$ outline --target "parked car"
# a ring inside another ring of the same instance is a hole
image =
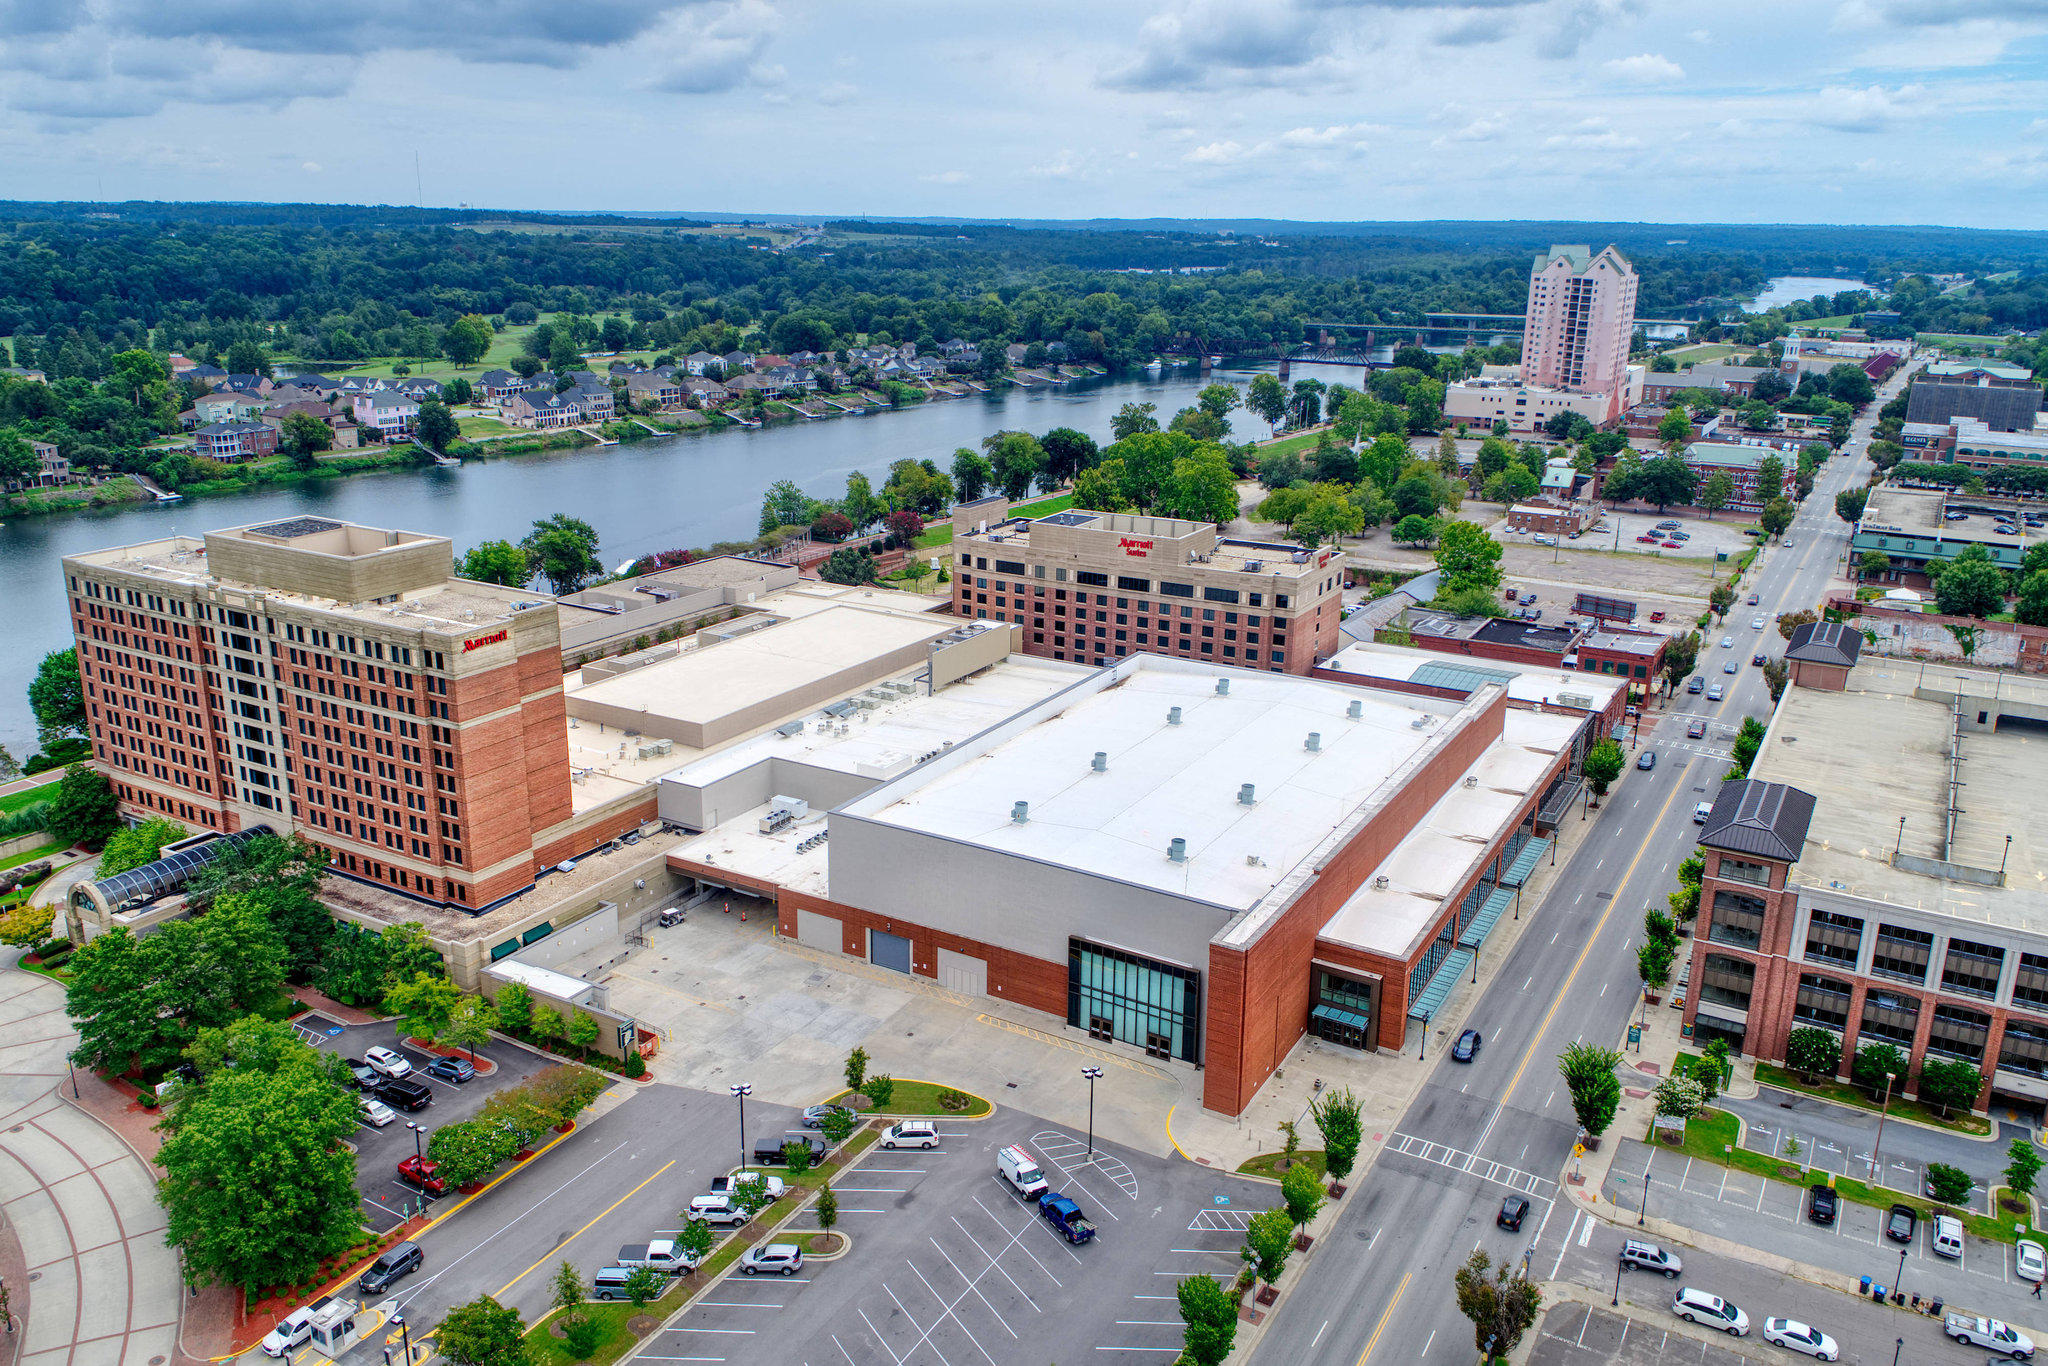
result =
[[[660,927],[669,927],[686,922],[686,910],[679,905],[663,910],[657,920]]]
[[[781,1198],[785,1192],[785,1183],[782,1177],[749,1170],[744,1170],[732,1175],[723,1175],[712,1178],[710,1185],[710,1194],[731,1196],[737,1186],[755,1184],[765,1181],[768,1196],[772,1200]]]
[[[1667,539],[1661,543],[1664,548],[1682,548],[1682,542],[1675,539]]]
[[[1705,681],[1703,677],[1695,675],[1688,679],[1687,690],[1688,694],[1695,695],[1702,693],[1705,686]]]
[[[1766,1342],[1785,1347],[1823,1361],[1832,1362],[1839,1360],[1840,1349],[1836,1341],[1826,1334],[1801,1322],[1779,1317],[1765,1319],[1762,1336]]]
[[[1038,1205],[1041,1214],[1056,1232],[1073,1244],[1081,1244],[1092,1240],[1096,1233],[1094,1226],[1083,1215],[1075,1201],[1059,1192],[1048,1192],[1039,1198]]]
[[[431,1105],[433,1098],[432,1089],[413,1077],[384,1080],[376,1090],[377,1097],[394,1108],[415,1113]]]
[[[1734,1336],[1745,1336],[1750,1326],[1746,1314],[1738,1307],[1713,1294],[1689,1287],[1678,1289],[1673,1301],[1673,1312],[1683,1319],[1725,1331]]]
[[[1531,1206],[1530,1201],[1524,1196],[1509,1196],[1504,1199],[1496,1220],[1497,1227],[1511,1231],[1519,1231],[1522,1227],[1524,1219]]]
[[[360,1117],[362,1122],[378,1128],[385,1127],[395,1121],[396,1113],[381,1101],[362,1096],[358,1101]]]
[[[1956,1216],[1945,1214],[1934,1214],[1931,1223],[1930,1240],[1932,1251],[1937,1255],[1951,1259],[1961,1259],[1964,1249],[1962,1224]]]
[[[1953,1340],[1993,1349],[2009,1357],[2024,1360],[2031,1359],[2036,1347],[2030,1338],[1998,1320],[1950,1312],[1944,1319],[1944,1332]]]
[[[1640,755],[1635,766],[1640,770],[1651,770],[1655,768],[1656,756],[1654,751],[1646,749]]]
[[[2015,1244],[2015,1274],[2022,1280],[2038,1284],[2048,1279],[2048,1254],[2041,1243],[2023,1238]]]
[[[437,1174],[438,1164],[430,1160],[423,1160],[417,1155],[409,1155],[397,1164],[398,1177],[403,1181],[432,1194],[445,1194],[447,1182]]]
[[[1916,1236],[1918,1214],[1912,1207],[1902,1203],[1895,1203],[1889,1209],[1884,1228],[1886,1237],[1896,1242],[1910,1244]]]
[[[772,1273],[789,1276],[801,1269],[803,1261],[801,1248],[795,1243],[772,1243],[752,1248],[742,1257],[739,1270],[749,1276],[765,1273]]]
[[[803,1128],[810,1129],[822,1129],[828,1117],[836,1113],[856,1118],[856,1112],[847,1106],[837,1104],[827,1103],[806,1107],[801,1114],[800,1121]]]
[[[1021,1196],[1030,1199],[1045,1193],[1049,1188],[1041,1169],[1021,1146],[1008,1146],[999,1151],[997,1157],[999,1174]]]
[[[1755,606],[1760,603],[1760,594],[1757,592],[1751,592],[1747,598],[1747,605]]]
[[[1468,1063],[1474,1060],[1483,1043],[1483,1036],[1478,1030],[1466,1029],[1459,1036],[1452,1049],[1452,1057],[1455,1061]]]
[[[938,1145],[939,1137],[935,1124],[927,1120],[905,1120],[891,1126],[883,1133],[879,1145],[885,1149],[908,1148],[932,1149]]]
[[[314,1306],[307,1306],[296,1310],[278,1323],[275,1328],[262,1339],[259,1346],[265,1355],[275,1358],[282,1358],[310,1339],[314,1313]]]
[[[383,1077],[394,1079],[406,1077],[413,1071],[411,1063],[402,1055],[391,1049],[379,1046],[370,1048],[365,1051],[364,1059],[370,1068]]]
[[[688,1206],[687,1217],[703,1220],[714,1227],[737,1227],[747,1222],[749,1215],[726,1194],[708,1194],[694,1197]]]
[[[1835,1189],[1825,1183],[1817,1183],[1810,1186],[1808,1191],[1807,1214],[1809,1220],[1817,1224],[1831,1225],[1836,1221],[1838,1207]]]
[[[785,1160],[784,1147],[790,1143],[801,1143],[809,1148],[814,1163],[825,1156],[827,1147],[822,1139],[810,1133],[799,1131],[792,1131],[779,1136],[761,1139],[757,1142],[753,1156],[757,1166],[783,1165]]]
[[[351,1058],[345,1060],[355,1084],[359,1089],[368,1090],[374,1089],[381,1079],[381,1074],[364,1060]]]
[[[419,1269],[423,1262],[423,1252],[416,1243],[406,1241],[394,1245],[383,1253],[364,1273],[357,1282],[357,1289],[367,1295],[381,1295],[400,1279]]]
[[[1676,1254],[1654,1243],[1632,1239],[1625,1241],[1620,1256],[1621,1262],[1632,1267],[1658,1272],[1669,1278],[1675,1279],[1682,1272],[1682,1261]]]
[[[1673,519],[1666,519],[1655,524],[1658,530],[1668,530],[1680,528],[1683,524],[1679,520]]]
[[[1696,803],[1692,819],[1695,824],[1704,825],[1711,816],[1712,807],[1711,803],[1703,802]]]
[[[475,1068],[467,1059],[459,1057],[438,1057],[424,1069],[430,1075],[458,1084],[464,1083],[475,1076]]]
[[[1638,543],[1642,543],[1654,545],[1658,544],[1660,539],[1657,535],[1649,534],[1637,535],[1635,539]]]

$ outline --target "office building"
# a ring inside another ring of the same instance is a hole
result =
[[[1699,1041],[1719,1036],[1758,1058],[1781,1062],[1792,1030],[1814,1026],[1839,1038],[1843,1076],[1860,1046],[1896,1045],[1910,1060],[1895,1092],[1913,1095],[1926,1058],[1960,1059],[1984,1077],[1977,1101],[2040,1110],[2048,1103],[2048,897],[2039,852],[2048,845],[2048,816],[2035,798],[2038,738],[2048,725],[2048,681],[1953,664],[1865,658],[1847,665],[1840,689],[1808,685],[1795,673],[1747,779],[1723,786],[1699,837],[1706,864],[1683,1018]]]
[[[1338,648],[1343,566],[1337,551],[1221,537],[1214,524],[1140,515],[1073,510],[1035,519],[1009,518],[1007,500],[999,497],[960,506],[953,515],[954,612],[960,618],[1008,622],[1018,627],[1025,653],[1097,665],[1145,652],[1257,669],[1305,674]]]

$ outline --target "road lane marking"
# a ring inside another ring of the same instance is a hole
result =
[[[1401,1280],[1361,1354],[1356,1366],[1365,1366],[1388,1324],[1394,1311],[1411,1280],[1413,1273],[1404,1273]]]
[[[509,1291],[528,1275],[543,1264],[553,1259],[555,1252],[581,1235],[646,1186],[665,1173],[676,1164],[672,1159],[566,1238],[557,1243],[555,1247],[498,1290],[493,1297],[501,1302]]]

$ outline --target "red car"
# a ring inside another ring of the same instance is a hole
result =
[[[438,1195],[446,1192],[446,1182],[437,1175],[437,1164],[432,1161],[422,1161],[417,1155],[403,1158],[396,1166],[400,1180],[419,1187],[429,1193]]]
[[[1638,543],[1651,544],[1657,544],[1659,540],[1659,536],[1648,534],[1644,534],[1634,538]]]
[[[1682,542],[1667,540],[1662,542],[1663,548],[1682,548]]]

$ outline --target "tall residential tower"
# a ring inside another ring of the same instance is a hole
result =
[[[1535,258],[1530,281],[1520,375],[1525,383],[1581,393],[1607,395],[1612,405],[1608,417],[1616,416],[1627,382],[1628,358],[1635,319],[1638,277],[1631,264],[1611,244],[1596,255],[1585,245],[1557,245]]]

